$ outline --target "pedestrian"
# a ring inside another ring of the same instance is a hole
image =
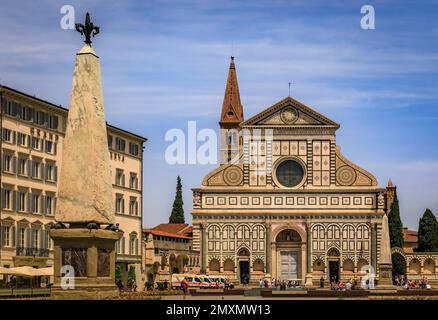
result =
[[[186,295],[188,290],[188,283],[185,277],[184,278],[181,282],[181,288],[183,291],[184,295]]]
[[[264,281],[262,277],[259,282],[260,289],[261,288],[265,287],[264,286]]]
[[[324,288],[324,278],[325,277],[321,276],[320,281],[320,288]]]

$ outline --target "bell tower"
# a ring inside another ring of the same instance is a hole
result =
[[[391,207],[392,203],[396,200],[396,186],[394,186],[392,181],[393,180],[389,179],[388,184],[386,188],[386,210],[387,214],[390,214]]]
[[[220,127],[220,134],[221,138],[220,145],[220,163],[223,164],[229,163],[238,157],[240,148],[240,140],[239,136],[240,130],[239,124],[244,120],[243,113],[243,108],[241,103],[239,90],[238,86],[236,70],[233,55],[231,58],[228,75],[220,119],[219,123]]]

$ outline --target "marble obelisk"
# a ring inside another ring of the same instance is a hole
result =
[[[85,24],[76,24],[76,29],[85,36],[85,46],[76,54],[71,96],[62,156],[62,162],[55,215],[56,223],[50,234],[54,242],[54,261],[55,281],[52,291],[52,297],[56,299],[102,299],[115,298],[119,295],[115,283],[115,242],[120,238],[122,233],[114,224],[115,219],[112,196],[112,183],[102,88],[99,58],[91,46],[91,37],[99,33],[99,28],[92,23],[87,12]]]
[[[379,271],[379,279],[377,288],[384,289],[394,289],[392,277],[392,256],[391,251],[389,229],[387,213],[386,215],[385,213],[382,219],[381,242],[380,248]]]
[[[112,189],[109,152],[108,148],[99,59],[90,44],[85,44],[83,48],[77,53],[72,88],[62,159],[62,164],[59,183],[59,190],[55,215],[55,220],[63,223],[86,224],[92,222],[99,224],[114,224],[114,210],[112,198]]]

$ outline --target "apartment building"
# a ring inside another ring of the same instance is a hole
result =
[[[29,266],[40,267],[51,266],[53,262],[53,245],[49,235],[50,226],[54,223],[58,178],[62,161],[62,152],[68,109],[4,86],[0,86],[1,119],[0,123],[1,139],[0,143],[1,155],[0,171],[1,199],[0,221],[1,229],[0,266],[6,267]],[[142,247],[141,243],[142,231],[142,169],[143,145],[148,139],[108,124],[107,127],[114,195],[116,220],[124,235],[117,244],[117,263],[121,265],[122,273],[126,275],[130,265],[135,267],[138,283],[142,283]]]

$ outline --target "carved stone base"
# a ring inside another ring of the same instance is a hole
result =
[[[392,264],[380,264],[379,267],[379,280],[376,289],[395,289],[397,288],[393,285],[392,272]]]
[[[312,273],[311,275],[311,273],[307,273],[305,279],[305,283],[304,287],[307,288],[311,288],[315,287],[313,283]]]
[[[122,236],[122,232],[118,232],[109,230],[77,228],[72,228],[68,229],[51,229],[50,234],[54,242],[54,283],[52,290],[51,298],[65,300],[69,299],[80,300],[91,299],[95,300],[99,299],[113,299],[118,298],[119,294],[118,290],[115,284],[115,243]]]

